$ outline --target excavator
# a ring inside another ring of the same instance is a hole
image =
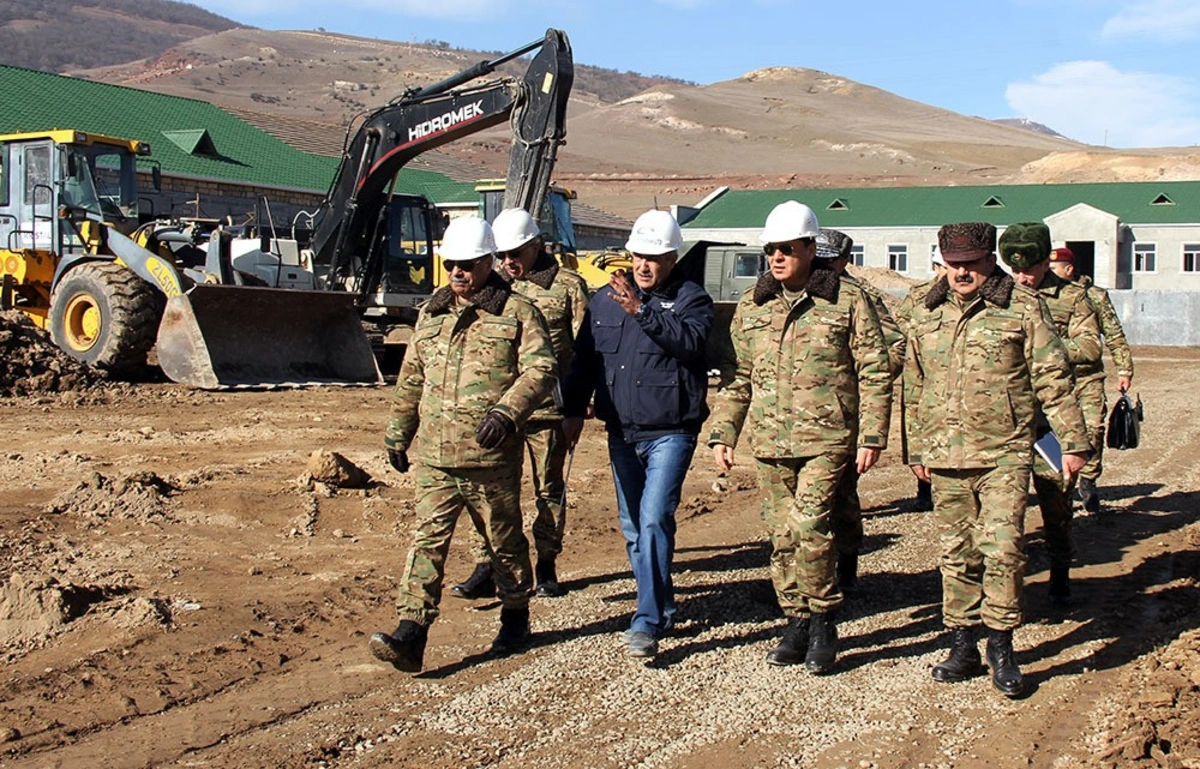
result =
[[[513,135],[502,207],[520,207],[535,213],[542,211],[559,147],[564,143],[567,105],[574,76],[571,48],[566,33],[550,28],[542,39],[490,60],[485,60],[437,83],[411,90],[365,116],[357,128],[349,127],[340,165],[327,196],[312,221],[311,259],[326,291],[351,294],[365,322],[377,330],[385,347],[401,348],[416,319],[416,305],[446,281],[443,268],[434,257],[434,243],[439,239],[446,220],[434,205],[424,197],[396,191],[397,174],[404,165],[423,152],[508,121]],[[506,63],[535,51],[522,77],[503,76],[480,81]]]
[[[383,381],[351,300],[327,292],[273,289],[242,283],[228,263],[204,253],[190,262],[175,258],[170,229],[140,221],[135,163],[151,153],[148,143],[75,130],[52,130],[0,136],[0,309],[22,311],[68,354],[120,377],[137,376],[153,349],[162,370],[174,381],[202,388],[250,386],[297,386],[332,383],[376,384]]]

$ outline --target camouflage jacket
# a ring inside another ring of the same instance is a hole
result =
[[[589,299],[587,284],[579,274],[560,266],[554,258],[543,253],[526,276],[511,283],[513,290],[531,301],[543,315],[547,324],[551,343],[557,362],[560,382],[570,368],[574,341],[583,322]],[[531,416],[530,420],[561,420],[561,396],[556,394],[545,399]]]
[[[495,449],[483,450],[475,441],[475,430],[488,411],[499,411],[521,428],[538,405],[543,402],[555,384],[555,362],[544,320],[530,301],[513,293],[509,285],[494,272],[468,305],[459,305],[449,287],[440,288],[422,308],[397,379],[385,442],[386,446],[406,451],[416,440],[419,454],[413,458],[434,467],[487,467],[520,460],[519,436],[511,436]]]
[[[887,305],[882,292],[865,280],[861,280],[851,275],[846,276],[863,290],[869,297],[876,311],[888,353],[889,373],[893,381],[900,375],[903,366],[906,344],[906,335],[893,315]]]
[[[1051,271],[1047,271],[1040,285],[1035,289],[1041,296],[1050,312],[1057,332],[1066,350],[1076,381],[1080,381],[1080,370],[1103,370],[1099,320],[1087,298],[1085,289],[1071,282],[1063,280]]]
[[[913,314],[918,307],[923,304],[929,292],[940,279],[936,278],[911,286],[895,315],[897,321],[906,338],[911,334],[910,326]]]
[[[874,306],[860,286],[826,269],[814,267],[803,296],[792,306],[784,296],[781,285],[770,273],[761,276],[753,291],[739,302],[732,319],[731,335],[737,366],[732,382],[718,393],[708,443],[735,446],[748,415],[750,419],[751,452],[758,458],[791,458],[852,451],[856,445],[885,449],[890,421],[892,389],[888,366],[888,353]]]
[[[945,280],[937,281],[913,312],[904,375],[904,408],[909,452],[908,463],[943,469],[962,469],[1031,464],[1035,435],[1035,411],[1040,404],[1066,453],[1089,449],[1083,417],[1074,395],[1067,353],[1039,293],[1017,285],[1010,276],[997,268],[971,300],[961,302]]]
[[[1087,297],[1098,317],[1100,329],[1104,342],[1111,354],[1119,376],[1133,377],[1133,361],[1130,347],[1126,339],[1118,316],[1106,290],[1094,284],[1089,276],[1083,276],[1076,282],[1085,289]],[[1077,368],[1077,377],[1090,380],[1103,375],[1103,367],[1101,363],[1094,371],[1087,367]]]

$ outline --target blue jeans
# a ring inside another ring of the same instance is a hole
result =
[[[610,433],[608,440],[611,464],[616,488],[620,520],[637,589],[637,608],[630,625],[631,631],[648,633],[658,637],[671,628],[675,611],[671,570],[675,545],[675,512],[680,500],[682,485],[696,446],[696,435],[676,434],[631,444]]]

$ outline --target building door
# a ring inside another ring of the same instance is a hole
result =
[[[1095,241],[1067,241],[1066,246],[1073,252],[1076,277],[1086,275],[1095,280]]]

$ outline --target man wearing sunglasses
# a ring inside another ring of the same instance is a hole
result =
[[[523,209],[511,208],[500,212],[492,225],[501,266],[500,275],[511,282],[513,290],[530,300],[544,315],[560,373],[569,369],[573,345],[587,308],[588,294],[586,282],[579,274],[563,268],[553,256],[545,252],[541,233],[533,217]],[[557,576],[556,560],[561,551],[566,520],[564,468],[569,451],[562,432],[561,396],[557,392],[542,402],[528,420],[523,434],[535,500],[536,514],[531,527],[537,559],[535,570],[537,596],[554,597],[564,594]],[[470,599],[494,595],[491,560],[478,533],[469,532],[476,566],[468,580],[451,588],[452,594]]]
[[[537,309],[492,271],[496,247],[490,225],[478,217],[462,217],[449,223],[438,251],[449,276],[449,285],[437,290],[422,308],[399,373],[385,439],[389,462],[401,474],[410,470],[409,451],[416,446],[413,467],[416,491],[416,529],[402,578],[398,602],[399,626],[391,633],[376,633],[368,640],[371,654],[405,672],[421,671],[429,626],[437,618],[448,548],[461,512],[467,511],[475,528],[484,533],[501,604],[500,629],[491,647],[496,655],[510,654],[526,646],[530,635],[528,606],[533,583],[529,552],[519,509],[521,436],[518,431],[555,386],[556,365],[545,323]]]
[[[935,521],[942,550],[941,561],[943,622],[952,635],[949,657],[933,667],[930,674],[938,682],[958,682],[984,673],[975,635],[981,625],[987,633],[986,655],[994,688],[1007,697],[1018,697],[1024,690],[1022,674],[1013,656],[1013,630],[1021,624],[1024,568],[1023,536],[1038,408],[1043,412],[1061,443],[1064,481],[1084,466],[1089,445],[1084,419],[1075,398],[1067,353],[1042,298],[997,267],[995,226],[984,222],[946,224],[938,231],[938,244],[948,272],[913,310],[904,373],[904,403],[910,465],[916,477],[932,482]]]
[[[818,221],[812,209],[796,201],[786,201],[769,213],[761,236],[770,267],[735,310],[730,331],[737,364],[732,382],[717,395],[709,440],[718,469],[727,472],[734,466],[734,449],[749,417],[750,446],[764,498],[764,516],[772,546],[770,570],[779,605],[789,620],[782,639],[767,655],[767,663],[778,666],[803,664],[814,675],[832,671],[837,653],[836,611],[844,599],[837,580],[832,511],[837,485],[850,465],[861,475],[874,466],[886,444],[890,420],[892,387],[887,348],[874,305],[861,287],[843,278],[824,260],[817,261]]]
[[[628,653],[634,657],[653,657],[658,651],[658,640],[674,626],[676,609],[671,574],[675,536],[675,513],[700,429],[708,414],[705,350],[714,315],[712,299],[701,286],[674,269],[683,243],[679,225],[667,211],[651,210],[638,217],[625,246],[632,254],[632,276],[618,272],[592,299],[575,345],[575,355],[565,389],[565,431],[569,445],[574,445],[583,429],[583,417],[594,393],[596,417],[605,422],[621,525],[637,589],[637,606],[625,636]]]

